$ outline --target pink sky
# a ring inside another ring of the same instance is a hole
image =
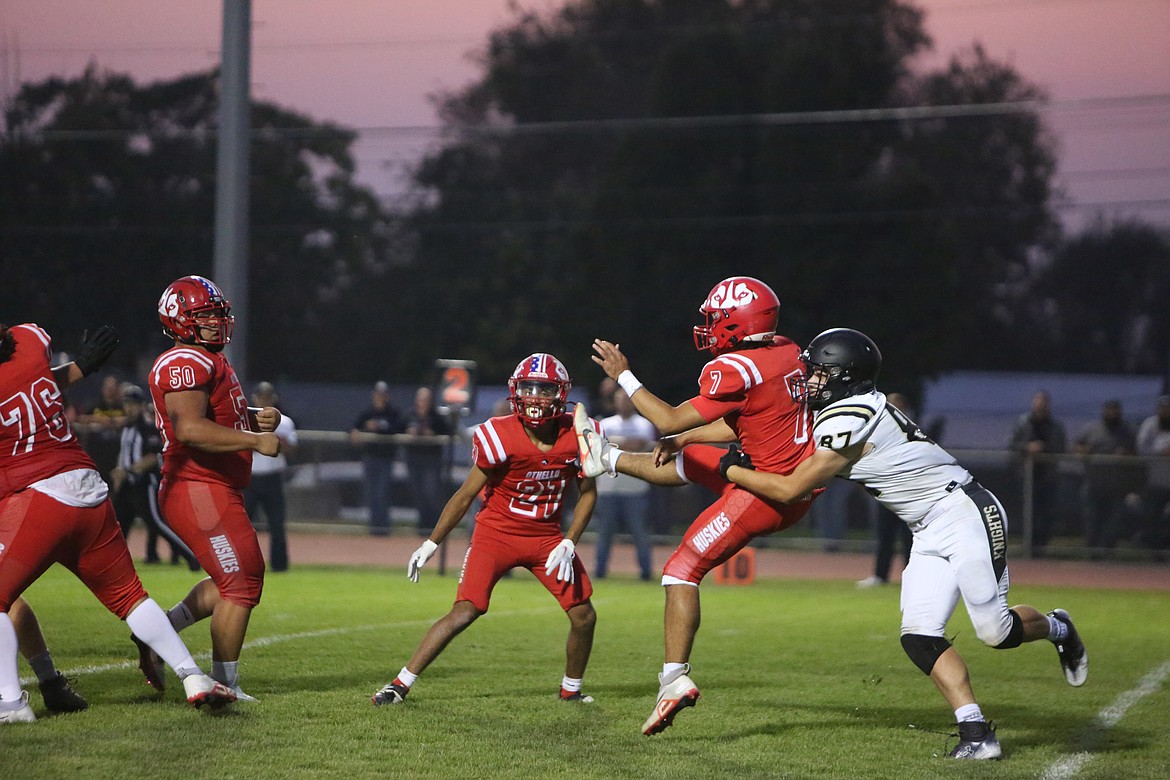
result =
[[[508,0],[253,0],[253,94],[323,119],[366,130],[356,148],[361,178],[386,195],[397,190],[402,170],[434,141],[435,115],[426,96],[435,90],[462,86],[477,76],[477,68],[468,53],[481,47],[488,31],[509,21]],[[1048,90],[1053,101],[1170,94],[1170,2],[1166,0],[917,0],[927,12],[927,30],[935,38],[935,50],[923,63],[937,66],[961,48],[979,40],[992,57],[1008,61],[1028,79]],[[38,80],[50,75],[76,75],[89,60],[147,82],[213,66],[219,58],[222,3],[216,0],[6,0],[0,6],[0,88],[10,90],[15,80]],[[1170,99],[1154,107],[1114,115],[1102,112],[1054,111],[1048,117],[1062,147],[1060,183],[1078,207],[1062,211],[1068,226],[1076,230],[1096,213],[1129,214],[1170,226]],[[554,8],[558,0],[517,0],[522,8]]]

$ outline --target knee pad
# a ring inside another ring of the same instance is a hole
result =
[[[1014,610],[1009,610],[1012,622],[1007,637],[998,644],[993,646],[996,649],[1009,649],[1017,647],[1023,643],[1024,629],[1022,620]]]
[[[902,634],[901,643],[907,655],[923,673],[929,676],[939,657],[951,646],[950,642],[943,637],[937,637],[912,634]]]

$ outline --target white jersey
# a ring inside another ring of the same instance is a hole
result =
[[[862,456],[837,475],[862,485],[880,502],[913,528],[921,528],[933,508],[973,478],[950,454],[931,440],[902,412],[887,402],[884,394],[875,390],[869,393],[848,397],[831,404],[817,414],[812,428],[817,448],[837,451],[862,442],[866,443]]]

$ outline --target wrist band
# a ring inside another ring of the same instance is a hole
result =
[[[631,371],[627,369],[621,372],[617,380],[620,387],[625,391],[627,395],[632,397],[635,392],[644,386],[635,376]]]

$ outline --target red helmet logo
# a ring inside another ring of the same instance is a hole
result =
[[[571,385],[569,374],[563,363],[549,353],[535,353],[523,359],[516,367],[508,383],[510,400],[514,412],[525,425],[534,428],[563,413]]]
[[[183,343],[219,348],[229,343],[234,329],[234,318],[230,313],[231,305],[217,285],[204,277],[192,275],[181,278],[170,284],[163,292],[158,303],[158,312],[165,334]]]
[[[695,326],[693,330],[696,349],[708,350],[717,355],[740,347],[743,343],[769,342],[775,334],[780,301],[774,291],[765,283],[755,278],[739,276],[723,280],[713,288],[699,310],[705,319],[704,324]]]

